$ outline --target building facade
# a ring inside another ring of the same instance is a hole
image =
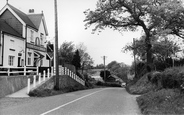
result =
[[[0,19],[2,24],[0,24],[0,66],[7,67],[33,66],[48,67],[50,62],[49,56],[48,56],[46,48],[46,38],[48,34],[48,33],[45,21],[44,14],[42,13],[38,14],[34,14],[34,12],[30,13],[31,14],[26,14],[21,11],[13,6],[7,3],[0,11]],[[4,24],[3,26],[1,25]]]

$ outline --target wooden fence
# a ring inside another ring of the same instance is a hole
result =
[[[0,76],[5,75],[11,76],[12,75],[26,75],[30,74],[34,75],[38,75],[38,67],[28,67],[24,66],[26,67],[0,67]]]

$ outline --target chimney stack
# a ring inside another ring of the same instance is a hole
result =
[[[29,13],[34,13],[34,9],[29,9]]]

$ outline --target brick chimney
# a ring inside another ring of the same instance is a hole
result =
[[[34,13],[34,9],[29,9],[29,13]]]

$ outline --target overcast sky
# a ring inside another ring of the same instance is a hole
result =
[[[135,38],[139,38],[140,36],[140,32],[124,32],[122,36],[118,31],[114,31],[107,28],[106,30],[102,31],[99,35],[95,34],[91,34],[92,28],[85,30],[84,24],[86,24],[82,21],[86,18],[83,12],[87,9],[95,9],[95,7],[97,0],[57,0],[58,2],[58,12],[59,44],[61,44],[65,41],[69,41],[67,42],[73,41],[74,44],[78,44],[82,42],[87,47],[87,51],[92,58],[93,58],[95,65],[103,63],[103,59],[102,56],[107,56],[106,62],[107,64],[114,60],[118,62],[123,62],[126,64],[130,65],[133,59],[133,58],[130,54],[132,53],[122,53],[122,48],[128,43],[132,42],[134,37]],[[30,9],[34,9],[36,14],[37,13],[41,13],[43,10],[49,34],[48,40],[54,41],[54,7],[54,0],[9,0],[9,4],[10,4],[24,12],[24,13],[28,13],[29,8]],[[2,9],[6,4],[6,0],[0,0],[0,9]]]

